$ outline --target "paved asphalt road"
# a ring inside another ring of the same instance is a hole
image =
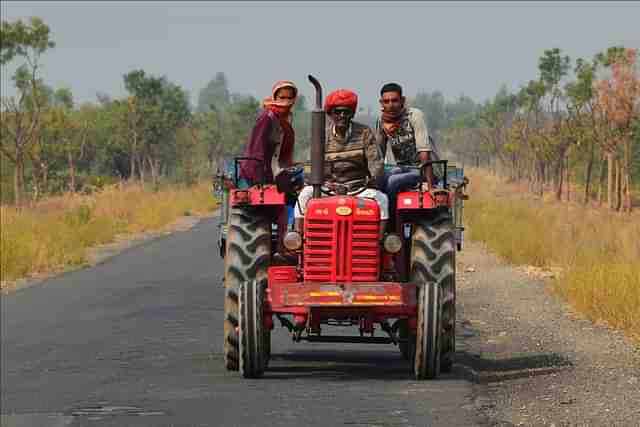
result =
[[[474,399],[474,387],[458,369],[436,381],[413,381],[408,364],[393,345],[293,344],[286,330],[278,327],[273,336],[273,360],[263,380],[246,380],[223,368],[221,349],[223,297],[221,284],[222,264],[217,255],[215,219],[206,219],[188,231],[162,237],[126,251],[98,266],[69,273],[2,297],[2,352],[1,356],[2,426],[350,426],[479,426]]]

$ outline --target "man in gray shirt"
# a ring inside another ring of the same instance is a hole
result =
[[[382,181],[381,189],[389,196],[389,212],[391,218],[395,210],[397,193],[405,190],[415,185],[421,181],[421,171],[415,167],[419,166],[432,159],[432,152],[433,148],[430,143],[427,129],[422,111],[416,108],[405,107],[406,100],[402,93],[402,87],[396,83],[387,83],[381,89],[380,103],[382,108],[382,114],[376,124],[376,136],[382,152],[385,157],[385,163],[396,165],[390,171],[386,172]],[[426,168],[430,182],[433,182],[431,168]]]

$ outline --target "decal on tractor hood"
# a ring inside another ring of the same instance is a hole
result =
[[[375,214],[375,211],[372,209],[356,209],[356,214],[359,215],[371,216]]]
[[[350,207],[346,206],[340,206],[336,208],[336,214],[343,216],[346,216],[351,214],[352,213],[352,209]]]

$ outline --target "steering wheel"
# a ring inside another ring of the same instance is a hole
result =
[[[363,186],[356,191],[355,192],[351,192],[347,191],[347,193],[343,195],[353,196],[356,196],[360,194],[366,190],[368,188],[367,185],[369,181],[367,177],[363,185]],[[324,186],[322,186],[321,189],[322,194],[329,196],[342,195],[340,194],[339,194],[335,191],[331,189]],[[334,183],[328,184],[330,185],[343,185],[345,184]]]

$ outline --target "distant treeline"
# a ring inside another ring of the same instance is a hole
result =
[[[69,88],[51,88],[41,74],[40,58],[55,47],[49,27],[36,16],[28,21],[2,22],[0,29],[0,65],[14,63],[19,66],[12,78],[17,96],[2,98],[0,114],[0,186],[2,203],[18,203],[64,192],[89,192],[119,180],[136,180],[155,188],[164,182],[179,182],[188,185],[202,179],[210,179],[222,165],[223,161],[241,153],[261,106],[257,97],[232,92],[226,74],[219,71],[198,94],[193,106],[187,92],[164,76],[156,76],[139,69],[133,70],[122,76],[127,96],[117,100],[104,93],[97,94],[96,101],[77,105]],[[560,198],[567,179],[578,180],[586,185],[585,198],[609,196],[611,206],[621,208],[631,192],[633,179],[639,172],[637,51],[613,47],[590,62],[579,59],[575,65],[575,79],[566,82],[572,64],[556,49],[547,51],[540,61],[540,77],[513,94],[504,88],[490,101],[480,104],[465,95],[449,102],[440,91],[417,93],[408,103],[423,110],[431,133],[439,144],[440,151],[467,163],[505,169],[514,179],[530,181],[533,190],[540,191],[544,185],[555,185]],[[299,160],[305,159],[310,139],[310,117],[306,98],[300,96],[293,111],[293,124],[296,131],[295,157]],[[377,114],[362,106],[356,119],[372,124]],[[603,176],[608,177],[608,186],[603,184]],[[593,180],[600,183],[595,193]]]
[[[546,50],[538,62],[538,78],[529,82],[513,94],[503,87],[494,98],[472,114],[465,115],[450,125],[446,135],[447,146],[458,158],[471,165],[488,167],[507,175],[511,180],[527,182],[531,191],[541,195],[545,189],[553,190],[557,199],[579,198],[570,193],[570,183],[578,183],[581,189],[580,200],[585,203],[594,200],[602,204],[606,198],[609,209],[630,211],[633,204],[633,191],[638,188],[637,178],[640,174],[640,82],[638,50],[616,46],[597,54],[591,61],[579,58],[574,63],[557,48]]]
[[[161,182],[183,182],[189,185],[200,179],[209,179],[222,165],[222,160],[238,155],[242,150],[261,107],[257,97],[231,92],[226,74],[218,72],[198,94],[196,105],[192,106],[187,92],[164,76],[151,75],[143,70],[132,70],[122,77],[128,96],[121,99],[113,99],[105,93],[97,93],[96,102],[77,104],[69,88],[51,88],[41,74],[41,57],[55,47],[49,27],[35,16],[28,21],[2,22],[0,38],[0,65],[14,63],[20,66],[12,77],[17,96],[2,97],[0,153],[1,203],[19,203],[65,192],[89,192],[118,180],[138,180],[156,188]],[[419,94],[412,102],[424,109],[433,130],[446,127],[451,119],[451,111],[446,110],[442,93]],[[310,120],[306,98],[302,95],[297,102],[293,114],[296,133],[296,159],[304,159],[310,140]],[[475,105],[469,98],[462,98],[454,107],[466,112],[474,111]]]

